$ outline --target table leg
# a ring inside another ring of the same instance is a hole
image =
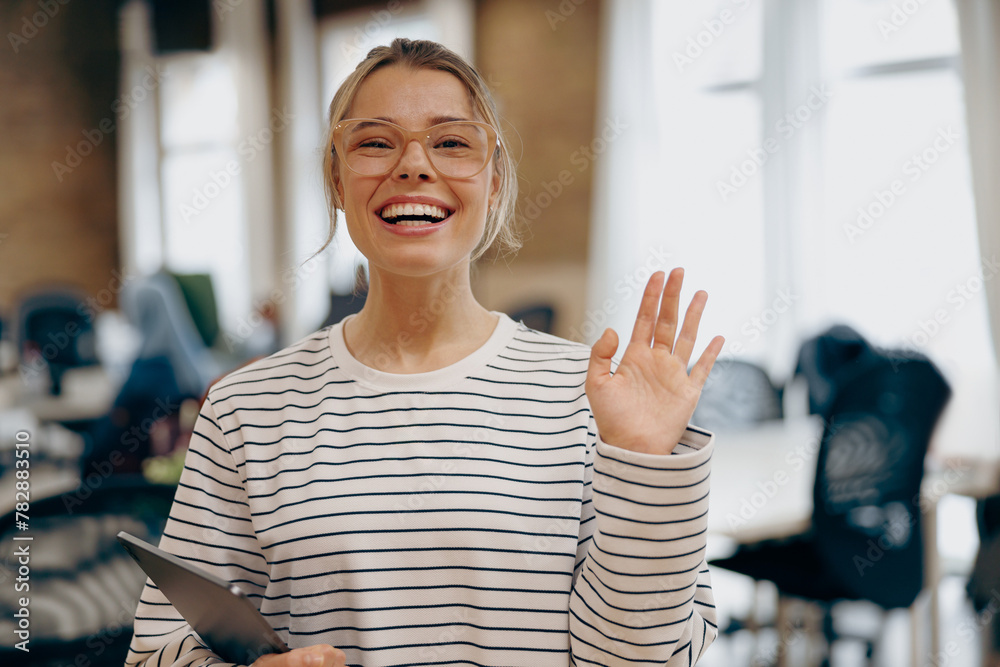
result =
[[[775,619],[775,628],[777,632],[777,644],[776,667],[788,667],[787,652],[787,648],[785,644],[785,628],[788,621],[788,599],[779,592],[778,595]]]
[[[931,506],[927,511],[924,521],[925,535],[925,587],[928,591],[928,597],[930,624],[930,656],[938,656],[940,649],[939,587],[940,577],[940,561],[937,540],[937,523],[938,501],[934,499]]]

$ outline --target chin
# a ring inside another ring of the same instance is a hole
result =
[[[410,251],[382,255],[378,264],[378,268],[385,273],[415,278],[426,277],[459,269],[467,270],[471,261],[471,251],[463,256],[444,255],[434,252],[430,252],[426,249],[407,249]]]

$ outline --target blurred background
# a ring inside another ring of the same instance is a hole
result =
[[[1000,5],[992,0],[701,0],[1,0],[0,10],[0,316],[0,651],[4,664],[121,664],[143,576],[113,541],[118,529],[157,540],[201,399],[213,379],[361,309],[366,265],[344,233],[318,255],[329,229],[321,176],[325,111],[338,85],[371,48],[399,36],[438,40],[474,61],[495,93],[519,167],[522,250],[510,257],[492,251],[474,267],[473,288],[484,305],[566,338],[591,344],[608,325],[628,335],[644,283],[654,270],[685,267],[684,303],[700,288],[710,293],[695,357],[716,333],[728,340],[692,422],[717,432],[709,546],[722,635],[703,660],[705,665],[1000,665],[1000,506],[1000,372],[1000,66]],[[16,535],[31,537],[30,655],[16,649],[21,629]]]

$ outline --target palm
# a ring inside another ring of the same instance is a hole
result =
[[[612,445],[640,452],[663,454],[670,453],[682,435],[693,413],[703,386],[725,340],[720,335],[714,338],[688,374],[687,368],[695,343],[698,326],[708,296],[703,290],[696,293],[686,313],[684,323],[677,336],[679,294],[683,278],[683,268],[672,271],[664,288],[662,272],[655,273],[645,289],[631,339],[615,372],[611,374],[611,359],[618,347],[617,335],[609,328],[593,347],[586,383],[586,391],[601,439]]]

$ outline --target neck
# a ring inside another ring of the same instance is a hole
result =
[[[345,342],[353,357],[367,366],[389,373],[413,373],[426,372],[450,365],[469,355],[484,344],[495,328],[497,318],[478,303],[471,290],[468,264],[446,274],[417,278],[389,275],[372,266],[368,295],[363,309],[344,327]]]

